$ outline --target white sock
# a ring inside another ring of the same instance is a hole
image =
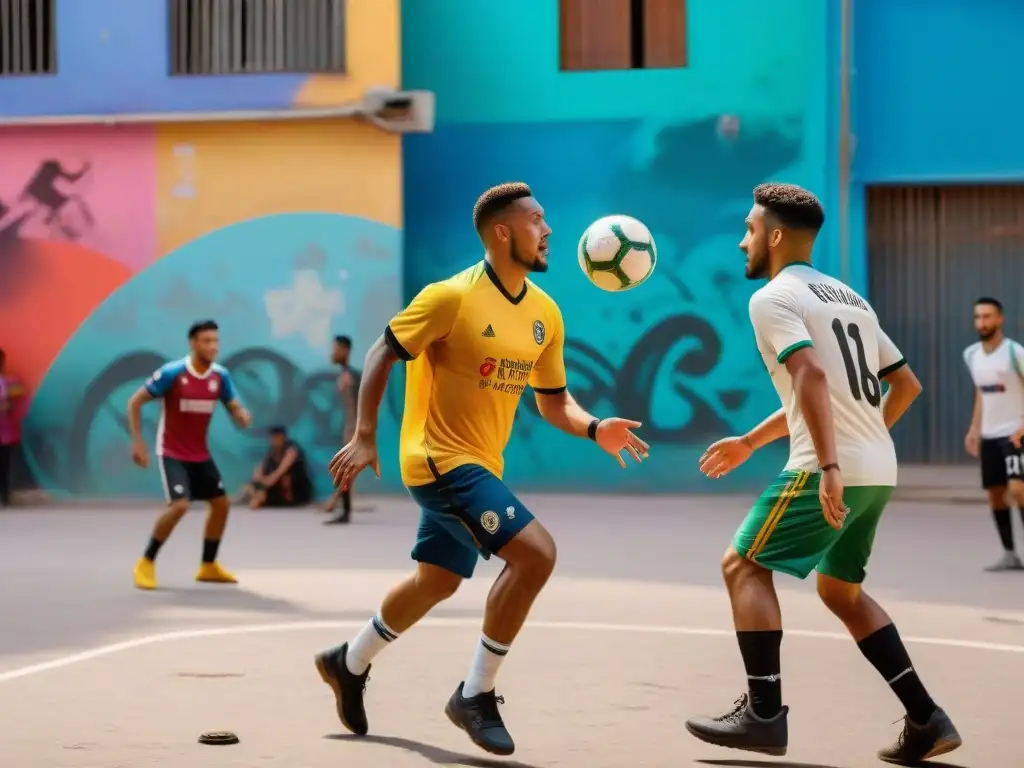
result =
[[[378,613],[369,621],[349,644],[346,656],[346,665],[349,671],[357,676],[363,674],[369,666],[375,656],[385,648],[389,643],[398,638],[399,634],[390,629]]]
[[[498,671],[509,650],[510,646],[496,642],[481,634],[468,675],[464,683],[463,698],[471,698],[481,693],[494,690]]]

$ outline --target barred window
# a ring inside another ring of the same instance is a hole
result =
[[[686,0],[560,0],[560,49],[561,69],[570,71],[660,68],[678,68],[687,66],[686,33]]]
[[[169,0],[170,20],[171,75],[215,75],[261,73],[309,73],[320,72],[343,73],[345,69],[345,0]]]
[[[56,74],[55,27],[55,0],[0,0],[0,76],[51,74]]]

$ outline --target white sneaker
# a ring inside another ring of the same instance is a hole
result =
[[[1024,563],[1018,555],[1013,551],[1007,551],[992,565],[984,569],[988,572],[1000,572],[1007,571],[1024,570]]]

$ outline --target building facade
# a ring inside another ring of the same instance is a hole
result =
[[[211,316],[222,324],[222,352],[260,426],[283,422],[323,467],[342,434],[328,359],[331,335],[349,333],[360,357],[405,298],[482,257],[469,213],[476,196],[490,184],[519,178],[531,184],[554,229],[552,269],[538,279],[564,308],[570,388],[589,409],[639,419],[654,451],[645,467],[619,474],[594,447],[541,425],[528,392],[505,458],[509,481],[526,490],[716,491],[756,485],[781,462],[785,446],[763,453],[726,483],[705,481],[695,463],[709,440],[750,427],[778,405],[750,334],[739,244],[752,186],[767,179],[794,180],[818,192],[829,214],[815,260],[868,294],[926,384],[926,396],[896,431],[903,459],[957,462],[971,399],[958,354],[971,339],[970,304],[975,294],[1003,294],[1012,331],[1021,320],[1011,296],[1021,281],[1024,151],[1014,139],[1012,40],[1024,11],[1006,0],[942,0],[924,18],[912,0],[778,0],[767,15],[756,0],[611,0],[521,0],[513,5],[464,0],[313,0],[302,16],[280,0],[213,2],[205,19],[188,0],[93,0],[85,4],[32,0],[42,13],[17,41],[0,35],[0,346],[33,393],[22,452],[35,483],[59,495],[157,495],[159,479],[130,466],[123,414],[126,397],[159,362],[186,353],[185,329],[197,318]],[[649,225],[661,250],[658,271],[642,289],[624,294],[601,294],[581,277],[572,251],[587,223],[613,211],[635,215]],[[432,91],[438,102],[434,132],[402,137],[329,112],[376,86]],[[218,416],[211,443],[229,481],[242,482],[263,447],[261,429],[242,435]],[[396,454],[402,379],[388,390],[381,437],[385,490],[399,490]]]
[[[1014,53],[1014,35],[1024,22],[1024,7],[1009,0],[988,0],[978,3],[945,0],[929,5],[926,15],[912,0],[857,0],[853,29],[855,72],[852,85],[853,131],[856,139],[851,178],[851,254],[881,319],[901,344],[924,384],[924,394],[894,431],[902,460],[952,464],[966,459],[962,443],[971,415],[974,389],[962,360],[962,349],[976,340],[971,321],[973,300],[981,296],[997,296],[1006,308],[1006,332],[1019,340],[1024,333],[1024,316],[1016,299],[1024,287],[1024,149],[1016,134],[1022,108],[1014,97],[1019,66]]]
[[[648,491],[711,491],[720,488],[697,473],[697,460],[709,441],[754,425],[778,405],[750,333],[746,302],[756,286],[743,278],[740,242],[754,184],[779,177],[814,188],[830,208],[837,202],[836,163],[830,145],[837,93],[828,77],[829,4],[807,0],[780,0],[766,16],[757,1],[646,3],[683,9],[685,54],[661,67],[633,68],[628,50],[621,55],[614,39],[598,39],[588,67],[568,60],[576,25],[595,21],[572,16],[576,2],[521,0],[513,5],[450,0],[442,3],[405,3],[403,7],[403,79],[407,86],[437,92],[437,123],[433,134],[404,138],[406,255],[405,284],[407,294],[481,256],[470,222],[472,202],[482,189],[501,180],[522,179],[531,184],[553,229],[551,268],[538,281],[561,305],[566,323],[570,388],[581,402],[601,416],[616,414],[643,422],[643,435],[653,443],[652,458],[643,468],[620,473],[595,447],[542,425],[528,396],[506,455],[506,472],[528,488]],[[622,294],[602,294],[583,280],[574,255],[579,235],[594,218],[614,212],[635,215],[650,227],[660,250],[657,271],[640,289]],[[727,487],[759,482],[782,461],[784,446],[756,457]],[[838,267],[837,229],[830,219],[818,257],[827,268]],[[610,17],[606,29],[627,29],[632,19]],[[609,12],[630,3],[602,3]]]
[[[242,483],[266,448],[266,426],[284,424],[311,455],[312,466],[324,467],[343,436],[329,357],[334,333],[350,334],[361,356],[401,302],[401,137],[350,119],[300,116],[357,98],[370,86],[399,86],[399,1],[318,2],[321,11],[345,10],[343,47],[324,73],[168,74],[175,57],[169,11],[188,3],[94,0],[56,3],[56,73],[0,77],[0,107],[10,124],[0,128],[0,283],[0,346],[34,395],[24,427],[23,456],[35,484],[58,495],[155,496],[161,491],[157,474],[130,465],[124,413],[126,400],[160,362],[187,354],[187,328],[197,319],[212,317],[221,325],[222,356],[255,418],[254,428],[240,434],[222,414],[215,419],[210,444],[228,482]],[[208,44],[194,66],[231,71],[235,63],[228,33],[220,46]],[[248,49],[243,66],[273,70],[273,55]],[[147,439],[152,439],[160,407],[145,408]],[[391,414],[382,427],[388,445],[397,442],[397,423]],[[312,45],[285,44],[277,40],[284,54]],[[248,6],[274,11],[270,2]],[[330,482],[319,472],[321,491]]]

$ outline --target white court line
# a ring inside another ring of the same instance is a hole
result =
[[[32,665],[0,673],[0,683],[61,668],[145,646],[194,639],[239,635],[335,629],[361,629],[366,622],[350,620],[241,625],[215,628],[186,630],[148,635],[106,645]],[[610,632],[687,636],[734,637],[734,631],[726,629],[664,625],[622,624],[587,622],[528,621],[525,630],[558,630],[592,632]],[[1024,646],[938,637],[905,637],[904,641],[910,643],[982,651],[1024,654]],[[416,624],[417,628],[449,628],[480,627],[481,617],[472,619],[425,619]],[[850,641],[849,635],[843,633],[793,629],[784,629],[786,636],[816,639]]]

